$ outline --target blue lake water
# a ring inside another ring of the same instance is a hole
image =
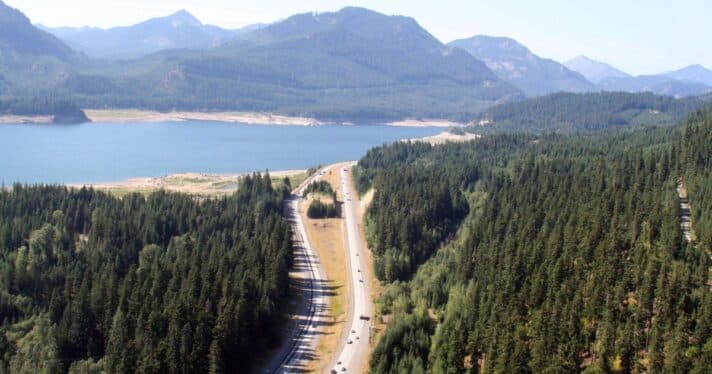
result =
[[[402,139],[434,135],[444,130],[437,128],[416,128],[377,126],[324,126],[320,127],[244,125],[229,123],[192,121],[173,123],[51,125],[0,125],[0,181],[6,184],[17,182],[28,183],[85,183],[118,181],[136,177],[155,177],[184,172],[219,173],[242,173],[255,171],[303,169],[320,164],[359,159],[372,147]]]

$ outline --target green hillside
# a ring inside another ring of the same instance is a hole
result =
[[[563,133],[592,132],[614,128],[636,127],[646,125],[673,125],[683,120],[686,116],[712,102],[712,97],[706,96],[678,99],[646,93],[641,94],[601,92],[580,94],[560,93],[513,103],[498,105],[488,109],[477,116],[469,130],[475,132],[515,132],[519,131],[533,133],[559,132]]]
[[[89,121],[85,114],[81,109],[71,102],[65,100],[49,97],[34,97],[32,98],[14,98],[4,99],[0,98],[0,115],[35,116],[53,116],[53,123],[80,123]]]
[[[376,256],[376,274],[389,285],[378,304],[378,315],[389,315],[391,322],[371,357],[372,373],[429,372],[492,372],[513,373],[540,372],[707,372],[712,366],[712,296],[709,291],[710,242],[710,141],[712,112],[706,112],[680,128],[649,128],[631,132],[571,137],[489,136],[477,142],[433,147],[419,144],[386,146],[372,151],[359,162],[360,190],[373,186],[377,192],[367,214],[367,232]],[[677,184],[678,176],[685,176],[693,209],[693,228],[705,233],[690,245],[682,239]],[[460,224],[444,225],[443,217],[461,217],[465,200],[467,214]],[[400,214],[389,214],[397,206],[419,207]]]
[[[119,198],[87,189],[74,190],[53,186],[21,186],[0,190],[0,367],[0,372],[23,373],[143,373],[247,372],[278,342],[282,308],[286,303],[292,243],[289,224],[281,215],[284,190],[273,190],[269,176],[255,175],[242,180],[240,191],[232,196],[199,202],[191,196],[158,192],[147,196],[132,194]]]
[[[87,108],[135,108],[167,111],[174,110],[218,111],[231,110],[260,111],[341,121],[364,122],[410,118],[447,118],[465,122],[486,107],[522,97],[520,91],[497,77],[482,63],[463,51],[445,46],[410,18],[384,15],[360,8],[347,8],[335,13],[301,14],[263,28],[243,33],[235,41],[207,50],[178,49],[159,52],[136,60],[120,61],[91,60],[80,58],[56,38],[32,26],[23,15],[15,10],[0,8],[0,29],[14,30],[4,36],[9,47],[0,49],[0,74],[12,78],[13,88],[10,93],[17,96],[35,95],[65,97]],[[33,55],[24,46],[36,46],[41,55]]]
[[[0,52],[4,62],[11,56],[15,54],[35,56],[52,56],[63,61],[70,61],[78,58],[78,55],[70,48],[54,36],[46,32],[40,30],[33,26],[28,18],[19,11],[6,5],[0,1]]]

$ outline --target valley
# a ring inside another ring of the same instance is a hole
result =
[[[705,47],[712,4],[687,0],[667,4],[524,2],[364,2],[227,2],[221,1],[141,2],[65,0],[60,6],[47,0],[0,0],[0,373],[84,374],[163,373],[280,373],[467,374],[476,373],[693,374],[712,373],[712,56]]]

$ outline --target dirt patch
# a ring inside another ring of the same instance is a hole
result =
[[[426,142],[432,145],[440,145],[452,142],[456,143],[461,142],[466,142],[479,139],[482,136],[480,135],[470,133],[466,133],[461,135],[452,133],[448,131],[446,131],[434,136],[415,139],[409,139],[409,141],[420,142]]]
[[[54,116],[31,116],[9,115],[2,115],[0,118],[0,124],[50,124],[54,122]]]
[[[223,175],[216,175],[197,173],[186,173],[152,178],[135,178],[120,182],[116,182],[89,184],[74,184],[68,186],[78,188],[85,186],[112,193],[117,196],[121,196],[131,193],[151,193],[161,190],[203,196],[218,196],[230,194],[237,190],[241,178],[247,174]],[[289,177],[293,186],[306,179],[306,172],[301,170],[270,172],[274,187],[280,186],[284,177]]]
[[[453,127],[462,127],[466,124],[447,120],[443,119],[407,119],[388,123],[386,124],[390,126],[403,127],[442,127],[446,128]]]

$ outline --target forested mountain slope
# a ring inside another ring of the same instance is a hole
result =
[[[674,153],[679,154],[681,169],[680,175],[684,177],[683,182],[688,191],[692,205],[692,221],[699,246],[712,251],[712,130],[712,109],[696,114],[685,127],[673,150]]]
[[[419,258],[416,249],[426,244],[433,255],[421,267],[411,260],[412,277],[380,277],[391,283],[378,304],[378,313],[392,315],[392,321],[372,356],[371,369],[374,373],[419,372],[602,372],[708,372],[712,367],[712,296],[709,289],[709,239],[701,237],[690,246],[682,239],[679,221],[680,212],[676,187],[678,175],[686,175],[692,206],[697,205],[693,225],[707,232],[711,210],[709,198],[711,115],[707,113],[679,128],[649,128],[627,133],[572,137],[550,136],[535,139],[516,136],[493,136],[474,143],[430,148],[419,144],[391,146],[373,150],[360,162],[361,190],[373,186],[377,192],[369,212],[367,226],[377,263],[390,261],[384,253],[396,251],[398,259]],[[427,197],[445,188],[466,201],[468,213],[453,235],[452,227],[441,228],[428,219],[462,211],[461,206],[425,205],[426,214],[391,216],[383,207],[424,205],[423,200],[412,201],[413,196]],[[402,168],[418,174],[421,193],[411,194],[413,178],[402,178]],[[491,158],[472,157],[486,147]],[[413,242],[395,241],[391,238],[416,238]],[[436,237],[444,247],[433,241],[432,233],[446,233]],[[395,233],[382,235],[385,226]]]
[[[32,25],[27,17],[18,10],[8,6],[0,0],[0,55],[6,60],[13,55],[47,56],[51,56],[63,61],[70,61],[76,59],[79,55],[53,35],[38,29]]]
[[[85,113],[74,104],[66,100],[57,99],[52,97],[35,97],[31,98],[24,98],[0,99],[0,115],[29,116],[51,116],[53,123],[81,123],[89,121]],[[0,93],[3,92],[0,85]]]
[[[58,89],[66,90],[90,107],[106,105],[168,109],[177,108],[205,110],[240,110],[265,111],[327,119],[363,121],[412,117],[451,118],[461,120],[498,101],[516,98],[521,94],[517,89],[498,78],[482,63],[463,51],[445,46],[427,32],[411,18],[390,16],[359,8],[346,8],[338,12],[301,14],[243,35],[238,40],[207,51],[171,51],[157,54],[129,63],[118,63],[112,68],[101,66],[81,74],[82,84],[74,87],[59,84]],[[95,86],[104,87],[103,92],[85,91]],[[107,72],[112,72],[107,83],[99,77]]]
[[[0,7],[0,29],[9,31],[0,35],[0,73],[11,81],[14,96],[54,96],[67,98],[86,108],[134,108],[166,111],[177,110],[213,111],[253,111],[312,117],[326,120],[356,122],[372,122],[410,118],[446,118],[465,122],[487,106],[521,98],[521,91],[499,78],[483,63],[462,50],[444,45],[411,18],[385,15],[362,8],[346,8],[337,12],[300,14],[262,28],[240,34],[237,40],[211,48],[163,50],[134,60],[90,60],[79,56],[55,37],[33,26],[25,16],[13,9]],[[137,29],[125,30],[120,33],[115,51],[123,54],[119,45],[128,39],[137,41],[145,26],[151,29],[180,24],[178,29],[169,28],[177,46],[192,46],[191,38],[200,38],[192,29],[203,30],[209,40],[213,33],[187,14],[179,14],[164,20],[155,20]],[[28,40],[27,34],[46,40],[39,55],[24,53],[20,47],[39,45],[40,41]],[[6,51],[5,44],[14,48]]]
[[[9,90],[14,96],[38,96],[37,87],[47,87],[58,83],[65,76],[71,73],[71,65],[82,61],[83,57],[74,51],[56,37],[35,27],[25,15],[18,10],[8,6],[0,0],[0,77],[0,93],[7,95]]]
[[[619,92],[584,93],[583,94],[561,93],[517,102],[498,105],[486,110],[477,116],[469,130],[475,132],[514,132],[543,133],[551,132],[570,133],[585,133],[618,128],[657,125],[673,125],[680,122],[693,112],[712,103],[712,96],[704,96],[679,99],[647,93],[636,94]]]
[[[87,189],[69,190],[62,187],[15,187],[10,190],[0,190],[0,358],[0,371],[18,373],[99,372],[123,373],[174,372],[246,372],[276,339],[279,311],[286,297],[288,269],[291,265],[291,241],[289,224],[281,217],[283,191],[273,191],[269,176],[257,176],[244,179],[239,191],[231,197],[198,202],[189,196],[159,192],[146,197],[135,193],[120,199]]]

